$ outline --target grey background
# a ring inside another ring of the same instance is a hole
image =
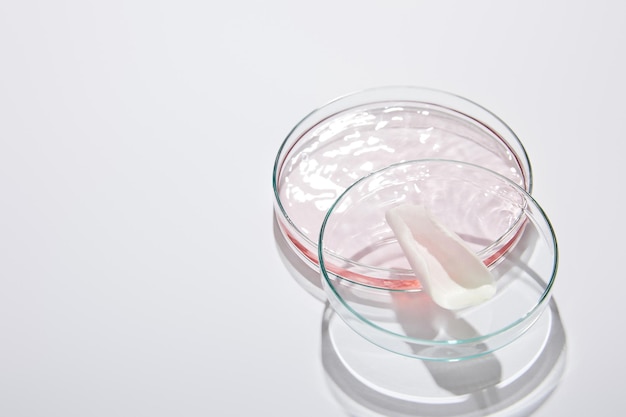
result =
[[[626,9],[620,2],[604,1],[316,1],[213,2],[205,1],[25,1],[0,1],[0,416],[341,416],[345,413],[328,388],[320,360],[320,329],[324,305],[301,288],[286,271],[277,254],[272,233],[271,169],[276,151],[291,127],[310,110],[337,96],[363,88],[393,84],[409,84],[444,89],[467,97],[494,111],[517,132],[530,156],[535,180],[534,196],[549,214],[560,242],[561,261],[555,294],[567,336],[567,366],[556,391],[534,415],[544,417],[600,414],[617,417],[626,411],[622,401],[624,291],[623,161],[626,31],[622,28]]]

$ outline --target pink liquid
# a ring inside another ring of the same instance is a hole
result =
[[[497,172],[524,187],[525,179],[517,157],[498,135],[474,120],[448,110],[426,105],[418,106],[413,102],[410,106],[401,104],[392,107],[358,108],[340,113],[322,122],[304,134],[288,153],[281,167],[278,187],[283,208],[296,229],[286,235],[298,250],[313,263],[317,264],[317,243],[320,227],[328,210],[344,190],[360,178],[374,171],[399,162],[417,159],[449,159],[470,162]],[[416,280],[383,280],[386,288],[418,288],[420,283]],[[350,273],[350,279],[364,283],[381,282],[379,278]],[[484,260],[489,265],[502,255],[500,251]]]

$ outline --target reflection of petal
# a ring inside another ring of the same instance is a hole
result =
[[[406,293],[398,292],[392,294],[392,308],[396,316],[396,320],[400,325],[405,335],[413,339],[432,340],[441,339],[441,335],[450,340],[467,340],[481,335],[465,320],[457,316],[449,310],[438,306],[425,292],[413,293]],[[414,354],[421,357],[446,358],[462,357],[476,355],[481,355],[488,351],[487,346],[479,343],[472,346],[455,345],[455,344],[431,346],[420,346],[408,343]]]

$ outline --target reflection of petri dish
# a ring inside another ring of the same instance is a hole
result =
[[[549,300],[556,273],[558,253],[555,236],[549,221],[540,207],[526,191],[508,178],[480,166],[458,161],[438,160],[418,160],[395,164],[367,175],[346,189],[331,207],[321,227],[318,253],[323,285],[330,304],[351,328],[373,343],[400,354],[426,359],[450,361],[484,355],[510,343],[529,329],[541,314]],[[419,280],[410,268],[393,232],[385,220],[385,212],[396,205],[408,203],[424,206],[449,230],[453,231],[487,264],[496,284],[496,291],[493,297],[475,306],[453,311],[437,306],[425,291],[421,291]]]
[[[317,243],[320,227],[325,214],[338,196],[349,186],[361,177],[391,164],[408,160],[431,158],[467,161],[498,172],[530,192],[533,183],[530,164],[522,144],[510,128],[496,116],[476,103],[449,93],[425,88],[400,86],[369,89],[341,97],[312,112],[295,126],[283,143],[276,157],[273,174],[273,185],[276,199],[275,210],[281,231],[286,237],[295,252],[305,260],[313,269],[318,270]]]
[[[548,307],[532,328],[519,341],[510,344],[495,352],[478,358],[454,362],[423,361],[390,352],[371,344],[349,328],[333,309],[327,306],[324,312],[321,343],[322,359],[329,387],[348,415],[377,417],[384,416],[424,416],[529,415],[546,400],[559,383],[565,367],[566,357],[566,336],[556,304],[552,299]]]

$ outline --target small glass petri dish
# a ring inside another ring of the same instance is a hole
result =
[[[523,145],[513,131],[496,115],[472,101],[444,91],[412,86],[386,86],[355,92],[331,101],[307,115],[292,129],[282,144],[276,156],[273,170],[274,210],[280,230],[295,253],[310,267],[319,272],[317,248],[320,226],[327,211],[343,191],[361,177],[392,164],[409,160],[433,158],[465,161],[488,168],[505,176],[528,192],[532,190],[532,175],[530,163]]]
[[[558,254],[556,238],[549,220],[543,210],[524,188],[510,179],[494,171],[468,162],[432,159],[400,162],[368,174],[347,188],[331,206],[322,223],[318,245],[322,285],[330,305],[351,328],[370,342],[393,352],[422,359],[450,361],[482,356],[509,344],[523,334],[534,324],[549,302],[558,264]],[[394,232],[386,221],[386,212],[402,203],[425,207],[441,225],[458,236],[469,250],[487,266],[494,282],[495,294],[486,300],[468,307],[452,310],[436,304],[411,268]]]

